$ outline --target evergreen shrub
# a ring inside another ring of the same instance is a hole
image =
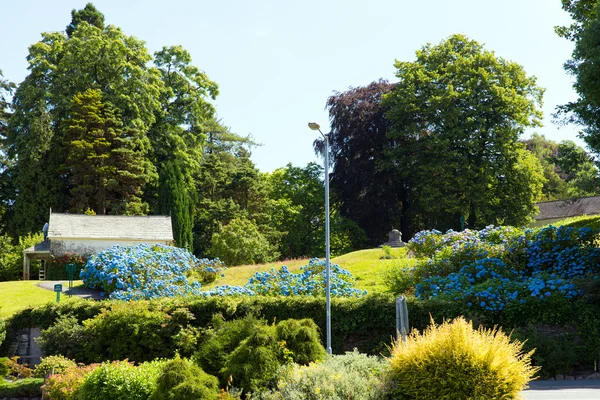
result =
[[[394,398],[402,399],[443,400],[478,399],[499,399],[516,398],[538,370],[530,364],[531,353],[522,353],[522,343],[514,341],[497,329],[473,329],[470,322],[461,317],[449,322],[445,322],[440,325],[433,324],[422,333],[415,331],[409,335],[406,343],[400,341],[394,344],[390,360],[390,374]]]
[[[195,400],[199,399],[208,400],[215,400],[219,398],[219,382],[217,378],[204,372],[202,369],[185,359],[176,356],[175,359],[166,362],[162,367],[157,379],[156,389],[149,400]]]

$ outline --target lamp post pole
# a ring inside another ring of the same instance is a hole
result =
[[[330,223],[329,200],[329,146],[328,135],[323,134],[318,123],[309,123],[308,125],[311,130],[318,130],[323,137],[325,142],[325,157],[324,155],[325,176],[324,182],[325,188],[325,227],[326,275],[326,345],[327,353],[331,355],[332,353],[331,338],[331,313],[330,290]]]

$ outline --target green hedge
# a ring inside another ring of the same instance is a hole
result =
[[[437,322],[463,315],[477,325],[481,324],[490,327],[498,325],[508,332],[514,329],[544,326],[550,341],[553,337],[552,331],[562,332],[567,326],[573,333],[573,350],[584,356],[578,359],[579,367],[588,368],[593,365],[593,361],[600,359],[600,305],[585,298],[576,300],[552,299],[545,301],[534,299],[522,305],[506,307],[502,312],[475,313],[471,310],[464,310],[456,303],[431,300],[425,301],[408,298],[409,322],[412,327],[421,330],[428,326],[431,318]],[[171,299],[141,303],[153,310],[160,310],[170,314],[179,308],[186,307],[196,318],[190,321],[191,326],[202,328],[209,325],[214,314],[220,313],[228,320],[253,314],[270,322],[292,318],[296,319],[311,318],[319,325],[322,337],[325,331],[325,302],[324,298],[304,297],[224,297]],[[331,303],[333,352],[339,354],[357,348],[362,352],[370,354],[387,354],[387,349],[395,332],[395,300],[392,295],[376,294],[358,298],[334,298]],[[11,343],[19,328],[36,326],[44,329],[52,325],[59,315],[71,315],[82,321],[97,315],[104,308],[111,308],[118,302],[91,302],[51,303],[41,307],[26,309],[12,316],[7,322],[7,339],[0,351],[0,355],[6,353],[7,343]],[[539,359],[552,359],[542,354]]]
[[[9,398],[32,397],[42,397],[41,387],[44,383],[44,378],[28,378],[26,379],[20,380],[13,382],[7,382],[0,380],[0,398]]]

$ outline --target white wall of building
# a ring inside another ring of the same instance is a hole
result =
[[[51,252],[55,257],[59,257],[68,253],[81,255],[82,256],[88,256],[107,249],[115,245],[120,245],[124,246],[135,245],[143,243],[154,244],[172,244],[167,241],[136,240],[124,239],[89,239],[49,238],[51,243]]]

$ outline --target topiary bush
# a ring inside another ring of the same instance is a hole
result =
[[[378,357],[361,354],[357,350],[340,355],[329,356],[322,363],[312,363],[307,366],[294,365],[283,367],[280,371],[276,389],[262,395],[264,400],[318,400],[322,399],[339,400],[382,400],[385,394],[384,375],[387,370],[388,363]]]
[[[49,373],[56,374],[60,374],[64,372],[68,369],[76,366],[76,363],[72,360],[60,355],[55,355],[53,356],[43,357],[40,363],[34,369],[33,373],[33,377],[40,378],[45,378]]]
[[[176,356],[176,358],[165,363],[162,367],[157,379],[156,389],[149,400],[195,400],[199,399],[210,400],[215,400],[219,398],[219,382],[217,378],[204,372],[202,369],[186,360]]]
[[[406,342],[396,342],[393,347],[390,359],[390,377],[393,387],[390,391],[396,399],[446,400],[469,399],[497,399],[516,398],[538,370],[530,365],[531,353],[522,353],[522,343],[514,341],[497,329],[488,330],[483,328],[476,330],[464,318],[460,317],[450,322],[445,322],[440,325],[433,324],[421,334],[417,330],[410,334]]]
[[[165,361],[155,361],[143,363],[136,367],[131,362],[123,361],[105,362],[86,375],[83,383],[76,392],[76,399],[93,400],[147,400],[156,389],[156,382]]]
[[[187,250],[170,246],[141,244],[134,246],[114,246],[89,258],[80,275],[86,287],[100,289],[111,299],[131,300],[150,299],[188,295],[200,293],[200,283],[196,281],[190,281],[188,277],[197,276],[204,277],[204,271],[212,276],[213,272],[221,272],[223,266],[217,261],[199,260]]]

